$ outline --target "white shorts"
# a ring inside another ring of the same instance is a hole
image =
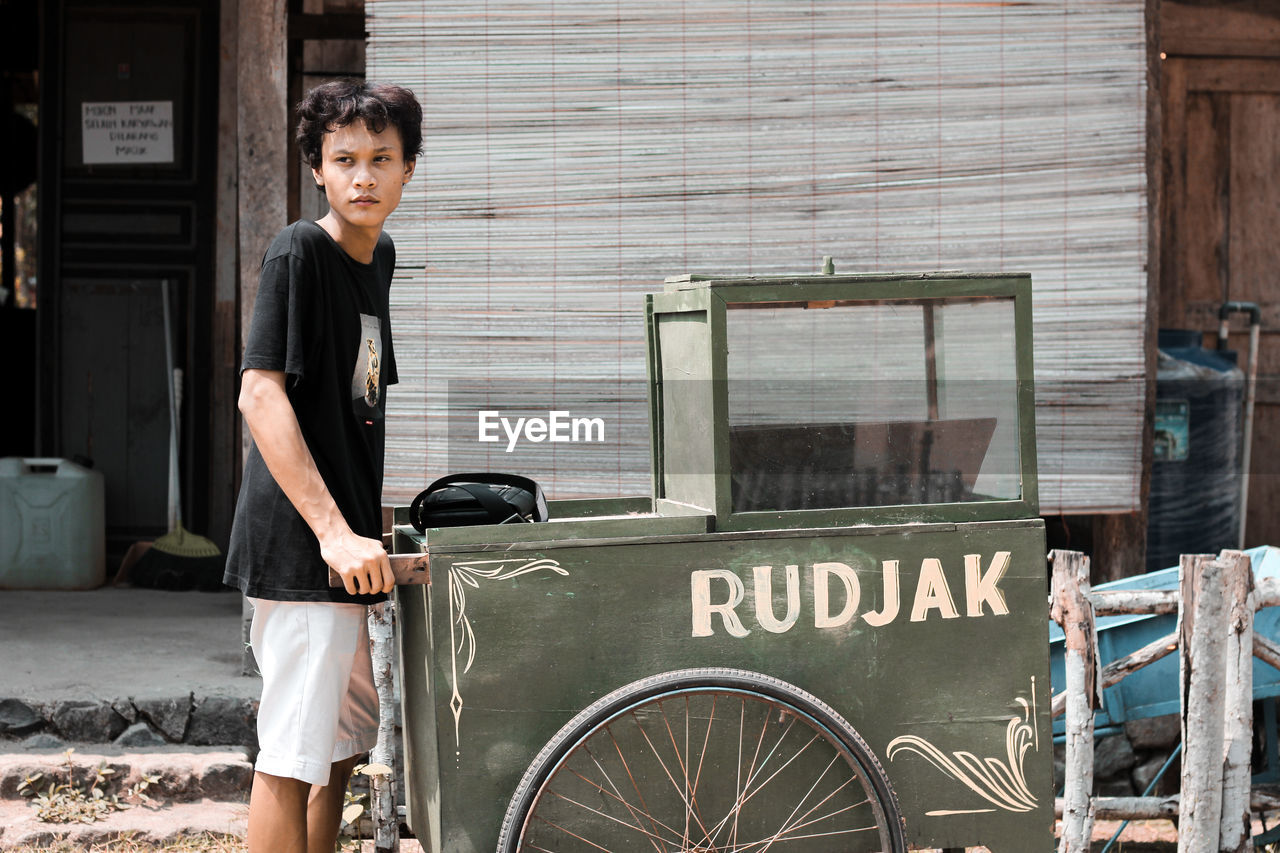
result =
[[[366,621],[367,605],[323,602],[286,602],[249,598],[254,608],[251,629],[251,645],[264,681],[257,721],[259,752],[255,767],[258,772],[301,780],[317,785],[329,784],[332,764],[369,751],[377,743],[378,699],[373,680]]]

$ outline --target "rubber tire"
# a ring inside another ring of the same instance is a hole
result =
[[[526,821],[549,779],[586,739],[606,723],[635,708],[658,698],[686,692],[704,692],[718,688],[740,693],[752,694],[784,705],[816,722],[840,743],[857,764],[863,778],[871,790],[868,795],[889,843],[888,853],[906,853],[905,829],[894,790],[881,765],[865,741],[850,724],[833,709],[812,694],[774,677],[750,671],[725,668],[708,667],[674,671],[653,675],[619,688],[596,701],[575,716],[544,746],[526,770],[510,802],[501,827],[497,848],[498,853],[518,853]]]

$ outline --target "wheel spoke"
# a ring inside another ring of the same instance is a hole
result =
[[[702,749],[699,755],[698,769],[691,785],[689,777],[690,768],[687,758],[692,755],[689,744],[691,732],[690,694],[684,694],[684,747],[682,753],[666,711],[666,703],[658,702],[665,725],[684,778],[683,797],[686,804],[683,841],[686,848],[690,840],[690,819],[696,821],[706,839],[706,830],[697,798],[698,784],[702,769],[702,763],[706,755],[706,746],[714,719],[716,696],[712,694],[712,708]]]
[[[543,823],[572,837],[577,839],[590,846],[606,853],[612,853],[608,849],[585,838],[581,835],[570,830],[560,825],[552,823],[541,817],[542,816],[534,816]],[[544,848],[536,848],[535,849],[541,850]]]
[[[692,815],[692,807],[684,791],[660,754],[656,746],[652,741],[633,711],[630,716],[671,785],[683,803],[686,811],[686,816]],[[659,708],[668,731],[670,733],[670,724],[659,702]]]
[[[786,831],[791,838],[806,836],[795,836],[794,833],[799,830],[811,827],[824,821],[870,804],[870,800],[865,799],[860,802],[847,805],[834,811],[816,817],[810,820],[795,824]],[[864,831],[867,827],[857,827],[851,831]],[[869,828],[876,828],[874,822]]]
[[[613,734],[612,727],[606,726],[606,730],[624,768],[640,801],[640,807],[644,814],[648,816],[653,823],[657,823],[652,811],[647,804],[638,782],[628,763],[624,753]],[[678,833],[674,830],[663,825],[677,837]]]
[[[797,814],[817,788],[822,781],[841,758],[840,754],[836,753],[803,796],[796,804],[792,811],[783,821],[781,827],[766,846],[765,851],[774,841],[790,832],[795,828],[804,824],[792,824]],[[824,798],[807,810],[798,820],[803,821],[846,786],[852,779],[839,786]]]
[[[807,742],[803,748],[779,767],[754,790],[745,797],[742,801],[743,805],[750,800],[763,790],[766,786],[796,760],[805,751],[814,743],[818,741],[818,736],[814,734],[814,737]],[[764,767],[762,764],[761,770],[763,773]],[[772,758],[773,752],[768,758]]]
[[[605,819],[606,820],[644,835],[652,841],[656,840],[670,843],[641,826],[631,824],[615,816],[553,790],[546,792],[562,801]],[[562,826],[552,822],[544,817],[539,817],[543,822],[575,837],[579,837]]]
[[[800,835],[790,837],[785,841],[795,841],[838,836],[850,836],[860,833],[876,831],[880,829],[879,825],[873,824],[867,826]],[[762,844],[772,844],[772,839],[766,839],[726,849],[726,853],[749,853]],[[866,853],[884,853],[880,851],[866,851]]]
[[[756,767],[770,722],[771,714],[765,714],[749,767],[745,787],[741,782],[741,758],[739,758],[738,776],[739,780],[734,801],[728,812],[707,836],[707,840],[713,842],[725,825],[732,821],[731,842],[736,844],[738,832],[741,806],[744,801],[744,793],[750,786],[756,774]],[[742,697],[742,725],[745,730],[746,697]],[[739,744],[745,731],[740,729]]]
[[[671,839],[679,839],[680,833],[658,820],[645,808],[638,807],[627,801],[600,760],[590,748],[585,750],[611,790],[607,790],[604,786],[573,769],[569,769],[573,775],[589,786],[620,804],[640,823],[647,819],[653,830],[646,832],[640,827],[636,827],[648,836],[651,843],[657,853],[665,853],[657,841],[661,839],[664,843],[670,843],[670,839],[661,838],[658,832],[659,827],[671,833]]]
[[[868,799],[846,805],[833,811],[811,817],[821,807],[857,779],[852,777],[844,782],[824,798],[810,808],[794,822],[795,814],[799,809],[799,804],[777,832],[769,838],[762,851],[769,849],[775,841],[812,837],[808,835],[800,836],[794,834],[800,830],[805,829],[871,803]],[[814,789],[818,785],[815,781]],[[871,828],[875,827],[874,822]]]
[[[521,782],[503,825],[499,853],[783,853],[829,853],[833,850],[902,853],[906,850],[892,788],[866,744],[836,712],[802,690],[769,677],[737,670],[710,668],[655,675],[607,695],[576,716],[542,752]],[[732,702],[738,702],[736,727]]]
[[[796,718],[791,716],[788,723],[772,746],[757,770],[753,765],[753,772],[748,776],[746,787],[732,805],[731,810],[712,833],[707,836],[708,839],[718,832],[718,828],[731,816],[735,818],[741,811],[743,806],[761,791],[815,741],[819,738],[816,732],[810,741],[753,790],[752,786],[758,776],[763,773],[794,725]],[[769,716],[765,717],[765,728],[768,726]],[[764,732],[762,728],[762,741]]]
[[[715,721],[716,712],[717,694],[711,694],[711,707],[707,722],[707,726],[699,758],[697,770],[694,778],[691,796],[696,808],[697,804],[697,794],[702,774],[704,762],[706,758],[711,737],[712,728]],[[688,704],[686,699],[686,710]],[[686,719],[688,727],[688,717]]]

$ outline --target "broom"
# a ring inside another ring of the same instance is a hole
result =
[[[206,538],[187,531],[180,521],[180,494],[178,448],[178,410],[180,372],[175,370],[171,334],[169,284],[166,279],[162,284],[166,363],[167,368],[170,428],[168,494],[168,532],[155,540],[130,568],[129,577],[134,585],[174,590],[197,589],[212,591],[224,588],[221,582],[224,564],[222,553],[216,544]]]

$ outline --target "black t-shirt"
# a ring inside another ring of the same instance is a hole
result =
[[[286,227],[273,241],[263,260],[258,291],[241,369],[286,371],[286,389],[314,462],[345,520],[357,535],[380,539],[386,386],[397,381],[388,311],[388,295],[396,258],[393,243],[385,233],[380,237],[371,263],[363,264],[350,257],[318,223],[303,220]],[[251,597],[275,600],[374,603],[385,599],[386,595],[353,596],[328,584],[328,568],[320,556],[318,540],[274,480],[255,444],[250,447],[232,528],[224,582]]]

